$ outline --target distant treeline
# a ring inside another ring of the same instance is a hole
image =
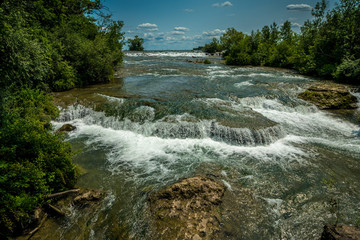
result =
[[[123,55],[122,50],[123,43],[122,22],[112,20],[111,16],[104,14],[100,0],[2,0],[0,4],[0,238],[5,239],[12,234],[21,232],[29,224],[29,220],[35,208],[43,204],[45,195],[73,187],[76,181],[76,171],[71,159],[73,153],[69,144],[64,142],[61,134],[52,133],[51,120],[58,116],[58,110],[54,105],[49,94],[52,91],[61,91],[90,84],[108,82],[113,76],[115,67],[122,62]]]
[[[341,0],[336,7],[331,10],[327,10],[327,2],[324,0],[316,4],[315,8],[312,10],[313,20],[307,20],[301,28],[300,34],[295,33],[292,29],[291,23],[287,21],[280,26],[274,23],[248,35],[231,28],[218,40],[214,38],[212,42],[203,46],[203,51],[210,53],[218,52],[222,52],[227,64],[232,65],[247,65],[279,67],[296,69],[303,74],[328,78],[333,78],[345,82],[360,83],[360,0]]]

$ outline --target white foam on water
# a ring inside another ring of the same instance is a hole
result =
[[[165,52],[154,52],[147,51],[143,52],[125,52],[125,56],[130,57],[143,57],[141,56],[148,57],[206,57],[206,54],[202,52],[171,52],[173,51]]]
[[[237,74],[238,77],[247,77],[251,78],[262,77],[269,77],[274,78],[272,77],[277,77],[277,75],[269,73],[252,73],[248,74]]]
[[[99,94],[99,92],[97,95],[107,99],[107,100],[111,102],[115,102],[121,104],[122,104],[126,101],[125,100],[124,98],[120,98],[108,96],[103,94]]]
[[[249,98],[239,99],[238,101],[240,105],[252,108],[253,110],[278,123],[289,133],[301,137],[304,142],[323,144],[335,149],[345,149],[355,153],[360,154],[360,139],[358,135],[360,127],[344,120],[336,118],[329,113],[318,110],[314,105],[300,105],[293,107],[284,105],[277,99],[267,99],[263,97],[258,97],[256,98]]]
[[[223,180],[222,181],[226,187],[229,191],[232,191],[232,187],[231,187],[230,183],[226,182],[228,181]]]
[[[104,201],[102,209],[103,210],[111,209],[111,208],[113,205],[116,199],[116,197],[113,192],[109,192],[105,198],[104,197],[103,203]]]
[[[248,86],[252,86],[255,85],[251,82],[253,81],[243,81],[245,82],[235,83],[234,85],[235,87],[240,88]]]
[[[149,173],[161,171],[161,175],[165,175],[172,171],[171,165],[184,161],[193,161],[201,156],[206,152],[218,157],[213,161],[226,161],[230,158],[236,156],[245,156],[253,158],[260,162],[274,161],[274,159],[282,159],[276,164],[282,164],[287,165],[287,162],[297,161],[300,162],[309,154],[299,148],[292,146],[291,142],[301,142],[301,139],[294,136],[288,136],[272,144],[265,146],[250,147],[229,145],[225,143],[215,141],[209,138],[201,139],[165,139],[157,137],[149,137],[129,131],[121,130],[116,130],[96,125],[90,125],[86,124],[80,120],[72,123],[77,127],[77,131],[71,132],[69,138],[76,138],[80,136],[85,136],[88,138],[87,145],[102,148],[107,147],[111,149],[107,159],[111,165],[110,171],[116,174],[121,164],[126,163],[144,169]],[[237,162],[241,164],[241,158]]]
[[[282,205],[284,201],[281,199],[264,198],[261,198],[266,201],[268,205],[268,209],[274,214],[276,215],[274,216],[278,216],[277,217],[281,215],[280,209],[281,211],[281,205]],[[275,224],[277,224],[276,222]]]
[[[226,171],[222,170],[221,173],[224,177],[227,177],[227,175]]]

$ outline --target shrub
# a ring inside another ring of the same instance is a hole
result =
[[[40,90],[23,89],[10,96],[5,96],[2,100],[2,107],[0,133],[0,206],[0,232],[5,235],[16,232],[22,226],[26,226],[30,216],[36,207],[41,205],[45,195],[70,188],[75,184],[76,178],[75,166],[73,165],[71,160],[72,154],[70,144],[63,142],[62,136],[51,133],[51,127],[50,120],[57,116],[58,110],[53,104],[50,97],[46,95]]]
[[[349,82],[358,83],[360,82],[360,59],[354,60],[352,60],[348,58],[349,59],[344,59],[341,64],[337,67],[335,72],[333,74],[334,78],[338,80],[341,80]]]

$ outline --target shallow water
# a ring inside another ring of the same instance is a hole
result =
[[[69,134],[67,139],[79,153],[75,158],[75,162],[87,170],[88,174],[81,177],[78,184],[83,187],[104,189],[109,192],[103,206],[87,224],[89,239],[149,239],[151,235],[150,220],[147,210],[147,197],[149,193],[177,181],[181,178],[202,174],[209,174],[224,182],[228,189],[221,208],[222,218],[221,239],[319,239],[324,224],[337,222],[354,225],[360,213],[360,130],[357,118],[359,111],[335,112],[320,111],[316,107],[297,98],[297,95],[317,80],[287,71],[262,68],[232,67],[219,64],[220,58],[209,58],[213,63],[208,65],[187,62],[207,58],[203,53],[180,52],[158,52],[130,53],[125,58],[125,64],[111,84],[98,85],[56,94],[55,98],[61,108],[61,117],[53,123],[56,129],[66,122],[76,126],[77,130]],[[55,238],[74,239],[80,234],[77,229],[84,224],[82,218],[78,216],[67,219],[67,224],[53,232]],[[74,217],[81,212],[74,209]]]

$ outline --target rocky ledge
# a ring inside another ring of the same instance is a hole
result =
[[[336,225],[325,225],[323,233],[321,237],[321,240],[360,240],[360,228],[354,226]]]
[[[198,177],[183,179],[183,180],[155,193],[150,196],[150,211],[154,221],[153,225],[155,234],[154,239],[206,239],[216,239],[216,235],[220,229],[220,225],[219,206],[222,202],[222,198],[225,191],[225,186],[207,177],[196,176]]]
[[[317,106],[321,109],[352,109],[357,108],[357,99],[355,96],[351,95],[349,91],[342,85],[338,84],[318,84],[313,86],[312,86],[307,90],[299,95],[299,99],[300,98],[313,104]]]

